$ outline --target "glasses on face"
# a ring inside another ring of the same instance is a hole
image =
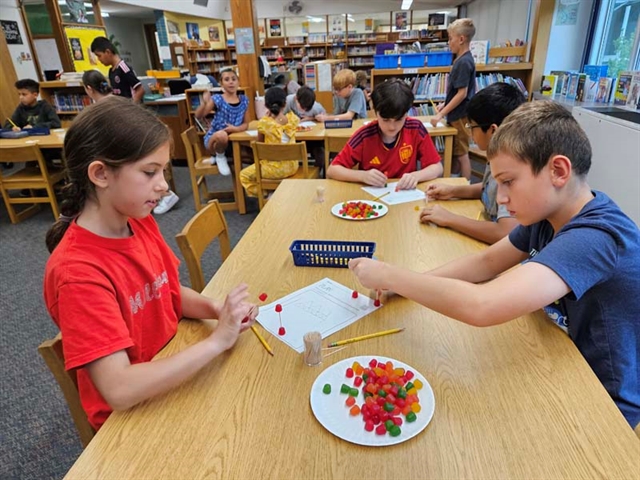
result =
[[[487,128],[490,126],[488,125],[480,125],[476,124],[466,123],[465,126],[466,129],[472,130],[475,128]]]
[[[334,91],[337,95],[338,94],[347,88],[349,86],[345,86],[343,87],[338,89],[334,89]]]

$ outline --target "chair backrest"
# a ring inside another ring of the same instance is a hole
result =
[[[191,127],[181,133],[181,137],[184,144],[187,155],[188,163],[190,167],[195,166],[196,161],[203,156],[201,148],[201,142],[199,137],[196,131],[195,127]]]
[[[3,146],[0,149],[0,163],[17,163],[22,162],[37,161],[42,172],[44,181],[48,179],[48,173],[43,155],[38,145],[26,145],[24,146]]]
[[[259,180],[260,176],[259,160],[278,161],[283,161],[294,160],[302,162],[302,169],[305,179],[308,175],[308,163],[306,146],[306,142],[300,142],[284,144],[269,144],[255,141],[251,144],[253,149],[256,168],[256,175]]]
[[[184,257],[189,271],[192,289],[201,293],[205,286],[204,276],[201,265],[201,258],[204,251],[215,238],[219,238],[221,254],[223,262],[229,255],[231,250],[227,224],[218,200],[213,200],[204,208],[194,215],[176,237],[178,245]]]
[[[82,443],[83,447],[86,447],[94,436],[96,432],[90,424],[86,414],[81,404],[77,384],[77,378],[75,370],[68,371],[65,369],[61,335],[59,333],[55,338],[44,342],[37,349],[58,383],[63,393]]]
[[[333,137],[335,136],[325,136],[324,144],[325,154],[325,176],[327,170],[329,166],[330,154],[333,153],[339,153],[349,141],[351,137],[345,136]]]

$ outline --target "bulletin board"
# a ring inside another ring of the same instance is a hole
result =
[[[92,27],[64,26],[64,29],[67,43],[76,72],[83,72],[87,70],[97,69],[107,76],[109,67],[102,65],[91,51],[91,43],[97,37],[107,37],[106,28],[94,26]]]

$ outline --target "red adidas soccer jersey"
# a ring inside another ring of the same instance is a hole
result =
[[[348,168],[352,168],[357,165],[360,170],[376,169],[383,172],[389,178],[400,178],[403,174],[417,171],[417,161],[420,160],[421,169],[440,162],[440,158],[426,129],[420,120],[408,117],[404,126],[400,132],[393,147],[388,149],[384,144],[378,128],[378,122],[374,121],[362,127],[355,132],[347,144],[333,161],[331,165],[338,165]]]

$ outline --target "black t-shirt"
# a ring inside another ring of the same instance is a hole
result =
[[[109,71],[109,80],[114,94],[117,95],[128,98],[132,98],[133,90],[141,83],[133,70],[124,60],[121,60],[114,69],[113,66]]]
[[[447,121],[450,122],[461,119],[467,115],[467,107],[468,103],[475,93],[475,65],[472,54],[468,51],[454,61],[449,77],[447,94],[445,103],[449,104],[460,88],[467,88],[467,96],[462,102],[447,115]]]

